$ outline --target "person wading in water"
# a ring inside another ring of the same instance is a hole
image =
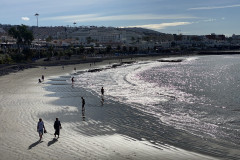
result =
[[[85,112],[85,99],[82,97],[81,96],[82,102],[82,112]]]

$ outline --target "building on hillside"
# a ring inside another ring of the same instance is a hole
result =
[[[82,44],[87,45],[85,44],[90,44],[91,42],[103,44],[104,43],[118,43],[124,41],[126,36],[126,32],[124,31],[120,31],[114,30],[116,29],[101,27],[103,28],[83,28],[79,29],[76,31],[69,34],[68,37],[70,37],[77,40]]]
[[[62,26],[56,27],[35,27],[35,26],[31,28],[35,38],[38,39],[42,39],[44,40],[48,38],[49,37],[51,37],[55,39],[58,38],[58,34],[61,33],[61,34],[65,33],[67,29],[65,29],[67,28]]]
[[[210,40],[215,40],[222,41],[226,39],[225,35],[217,35],[214,33],[210,34],[212,35],[206,35],[206,38]]]
[[[233,34],[231,38],[231,44],[233,44],[240,45],[240,35],[237,35]]]

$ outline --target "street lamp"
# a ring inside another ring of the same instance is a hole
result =
[[[39,14],[37,12],[35,15],[37,19],[37,28],[38,26],[38,18]]]
[[[35,15],[37,19],[37,29],[38,27],[38,18],[39,14],[37,12]],[[38,46],[39,58],[40,58],[39,46]],[[38,38],[38,45],[39,45],[39,36]]]

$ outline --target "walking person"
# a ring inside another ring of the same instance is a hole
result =
[[[44,124],[44,123],[41,118],[40,118],[37,125],[37,132],[39,133],[39,137],[40,137],[39,141],[41,141],[43,133],[47,131],[46,130]]]
[[[104,94],[104,88],[102,86],[101,91],[102,97]]]
[[[42,81],[44,81],[44,75],[42,75]]]
[[[55,134],[54,132],[55,138],[57,134],[58,135],[58,139],[60,134],[60,129],[62,128],[61,125],[60,121],[59,121],[57,117],[56,120],[54,123]]]
[[[85,110],[85,99],[82,97],[81,96],[82,102],[82,112],[86,111]]]
[[[103,107],[104,101],[104,88],[102,86],[101,91],[101,95],[102,93],[101,98],[101,104]]]
[[[74,78],[73,76],[71,80],[72,82],[73,84],[74,82]]]

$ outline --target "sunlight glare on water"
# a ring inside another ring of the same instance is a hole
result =
[[[240,129],[239,125],[236,124],[239,114],[231,110],[239,110],[238,106],[239,102],[238,94],[240,90],[239,85],[240,78],[239,76],[240,70],[239,57],[228,57],[227,59],[221,56],[210,56],[201,58],[191,57],[187,57],[182,63],[164,63],[153,61],[141,62],[110,69],[104,70],[100,72],[88,73],[88,72],[81,74],[77,77],[76,85],[87,89],[99,95],[101,87],[104,87],[106,98],[123,103],[159,118],[160,122],[178,129],[182,129],[199,136],[206,136],[215,137],[226,139],[236,143],[237,133]]]

